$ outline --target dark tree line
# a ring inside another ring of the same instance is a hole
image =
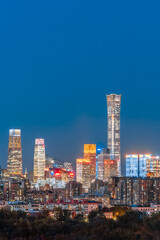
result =
[[[56,209],[54,219],[47,210],[37,216],[28,216],[23,212],[12,212],[5,210],[0,210],[0,239],[9,240],[11,239],[16,240],[59,240],[153,240],[160,240],[160,213],[154,214],[151,216],[142,216],[141,212],[131,211],[129,208],[115,207],[111,209],[103,208],[99,208],[95,211],[90,212],[86,220],[82,214],[76,215],[72,220],[70,211],[59,209],[61,208]],[[114,216],[116,216],[116,220],[112,219],[105,219],[104,213],[108,211],[112,211]]]

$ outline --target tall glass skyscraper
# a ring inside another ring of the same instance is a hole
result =
[[[22,156],[21,139],[21,130],[19,129],[10,129],[9,132],[9,139],[8,150],[8,154],[7,169],[10,174],[16,174],[21,175],[22,173]]]
[[[108,122],[108,147],[110,151],[110,158],[113,159],[117,160],[118,171],[118,175],[121,175],[121,161],[120,142],[120,113],[121,99],[121,95],[111,94],[110,95],[106,95],[107,101]]]
[[[34,157],[34,182],[37,182],[37,180],[44,180],[45,172],[45,150],[44,139],[35,139]]]

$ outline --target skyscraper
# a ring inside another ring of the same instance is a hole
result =
[[[83,164],[83,160],[85,159],[82,158],[80,159],[76,159],[76,181],[82,183],[82,176]]]
[[[138,154],[127,154],[126,157],[126,177],[138,177],[139,175],[139,158]]]
[[[117,177],[118,173],[117,175],[117,168],[118,170],[117,165],[117,160],[111,159],[104,159],[104,177],[103,181],[108,182],[111,177]]]
[[[94,181],[96,178],[96,144],[84,144],[84,159],[86,159],[90,160],[90,173],[91,181]]]
[[[22,156],[21,139],[21,130],[19,129],[10,129],[9,132],[9,139],[8,150],[8,154],[7,169],[10,174],[22,174]]]
[[[126,176],[129,177],[140,177],[144,178],[148,176],[149,177],[160,177],[160,157],[158,156],[153,156],[150,154],[129,154],[127,155],[126,156]]]
[[[120,113],[121,99],[121,95],[111,94],[110,95],[106,95],[107,101],[108,120],[108,147],[110,151],[110,158],[113,159],[117,160],[118,172],[119,175],[121,175],[121,161],[120,142]]]
[[[146,166],[146,172],[147,176],[154,177],[160,177],[160,157],[158,156],[149,156],[151,157],[147,159]]]
[[[37,180],[44,180],[45,172],[45,150],[44,139],[35,139],[35,143],[34,156],[34,182],[37,182]]]
[[[100,154],[98,154],[98,162],[97,160],[98,164],[98,179],[103,181],[104,179],[104,160],[106,159],[110,159],[109,153],[109,149],[104,148],[104,149],[101,150]]]
[[[80,159],[76,159],[76,181],[82,183],[83,192],[88,192],[91,185],[90,170],[91,163],[90,159],[86,159],[82,158]]]

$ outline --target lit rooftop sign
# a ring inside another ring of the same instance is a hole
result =
[[[44,139],[35,139],[35,144],[38,145],[44,145]]]
[[[9,132],[9,136],[14,136],[12,137],[21,136],[21,130],[19,129],[10,129]]]

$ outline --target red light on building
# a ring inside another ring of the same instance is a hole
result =
[[[109,162],[112,164],[114,164],[114,161]]]
[[[60,177],[62,175],[58,172],[56,172],[55,175],[55,177]]]
[[[74,177],[74,172],[70,172],[69,175],[70,177]]]

